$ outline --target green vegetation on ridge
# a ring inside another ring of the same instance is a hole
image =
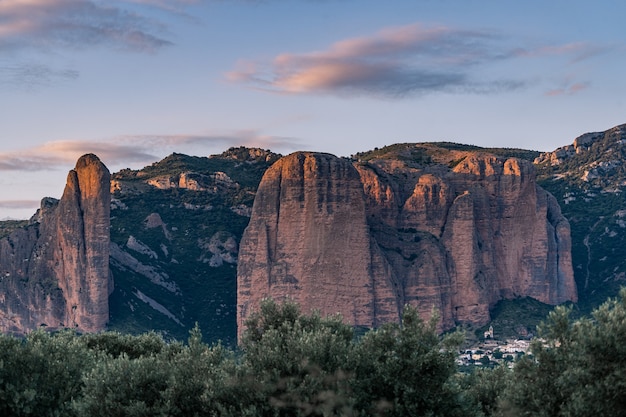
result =
[[[249,220],[245,212],[251,208],[256,190],[264,172],[280,155],[266,151],[241,147],[230,149],[222,154],[209,157],[195,157],[179,154],[174,154],[140,171],[123,170],[111,177],[120,183],[122,188],[113,194],[113,209],[111,213],[111,241],[143,266],[140,273],[112,257],[111,266],[115,281],[115,289],[110,298],[110,329],[137,334],[150,330],[162,332],[167,337],[182,339],[196,322],[205,330],[207,340],[214,342],[219,340],[228,345],[234,345],[236,332],[236,264],[223,261],[214,252],[219,250],[236,258],[236,250],[223,247],[231,237],[237,244]],[[181,174],[187,174],[200,181],[200,185],[210,187],[204,190],[180,188],[177,180]],[[172,178],[174,185],[161,188],[146,184],[150,180],[160,177]],[[154,223],[149,225],[148,219],[152,219]]]
[[[420,164],[429,165],[435,160],[445,159],[447,154],[451,154],[451,151],[466,152],[474,152],[489,153],[498,156],[508,158],[518,158],[532,161],[541,154],[537,151],[514,148],[485,148],[477,146],[450,142],[425,142],[423,143],[403,143],[395,144],[360,153],[353,155],[353,159],[364,161],[368,161],[374,159],[395,159],[414,162]]]
[[[539,184],[554,195],[559,202],[562,212],[569,221],[571,229],[573,267],[579,295],[579,307],[581,311],[588,313],[608,297],[616,295],[620,288],[626,281],[626,193],[622,192],[623,185],[626,184],[626,166],[623,162],[626,158],[626,130],[621,125],[604,132],[584,135],[578,139],[577,150],[572,146],[554,152],[560,156],[558,162],[552,163],[546,161],[536,166]]]
[[[0,239],[8,236],[14,231],[20,228],[24,228],[29,224],[29,220],[5,220],[0,222]]]

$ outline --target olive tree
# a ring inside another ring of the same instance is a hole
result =
[[[511,387],[503,397],[502,414],[542,416],[572,416],[609,415],[613,416],[626,415],[626,289],[622,289],[618,298],[609,300],[592,312],[591,317],[571,320],[571,308],[557,307],[539,329],[540,339],[535,340],[531,346],[533,356],[523,358],[515,367]]]

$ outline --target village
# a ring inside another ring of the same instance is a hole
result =
[[[462,367],[467,366],[493,367],[497,365],[504,364],[511,369],[516,359],[526,354],[530,353],[530,338],[526,339],[517,339],[499,340],[494,337],[494,331],[491,325],[488,330],[484,332],[484,336],[481,342],[474,346],[460,351],[456,361],[457,365]]]

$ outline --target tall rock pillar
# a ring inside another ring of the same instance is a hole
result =
[[[86,154],[78,160],[75,169],[69,172],[66,186],[58,207],[57,230],[58,247],[60,260],[59,285],[65,295],[67,321],[66,326],[73,327],[89,332],[103,329],[108,321],[109,269],[109,260],[110,194],[109,189],[110,175],[107,169],[94,154]]]
[[[86,154],[78,160],[75,168],[69,172],[65,189],[61,199],[43,198],[41,207],[26,228],[16,230],[7,237],[0,240],[0,332],[23,333],[39,327],[54,329],[69,327],[86,332],[104,331],[109,316],[108,297],[113,288],[109,272],[110,174],[105,165],[93,154]]]
[[[324,315],[340,313],[348,323],[369,327],[376,324],[376,298],[391,293],[384,280],[374,280],[371,273],[372,265],[369,230],[365,213],[363,190],[358,173],[349,161],[327,154],[299,152],[283,158],[274,164],[265,174],[257,192],[250,223],[241,241],[238,265],[238,330],[240,335],[244,328],[245,320],[263,298],[271,297],[279,301],[286,298],[299,303],[303,311],[318,309]]]

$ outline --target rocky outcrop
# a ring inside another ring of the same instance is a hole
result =
[[[591,150],[595,143],[605,147],[608,144],[611,148],[619,147],[625,143],[626,139],[626,124],[622,124],[603,132],[594,132],[586,133],[576,138],[571,145],[567,145],[550,152],[541,153],[534,161],[534,163],[540,165],[557,166],[573,158],[577,155],[583,155]],[[609,143],[602,144],[603,140]],[[600,155],[596,155],[596,159]]]
[[[203,191],[215,193],[222,193],[229,189],[238,190],[240,185],[236,183],[224,172],[216,172],[210,175],[206,175],[192,172],[183,172],[176,176],[164,175],[148,179],[146,183],[158,189],[170,189],[175,188],[192,190],[193,191]],[[122,188],[121,182],[117,181],[112,188],[114,191]]]
[[[240,248],[238,268],[238,322],[240,330],[245,319],[264,297],[289,297],[304,307],[315,307],[326,313],[340,313],[354,325],[371,326],[398,316],[397,308],[390,302],[396,298],[385,279],[371,273],[374,263],[383,263],[373,249],[366,216],[362,185],[358,173],[349,161],[325,154],[295,153],[280,160],[267,170],[257,192],[251,220],[244,234]]]
[[[444,163],[420,155],[420,163],[405,158],[375,159],[353,162],[326,154],[300,152],[284,157],[267,171],[258,189],[250,222],[240,244],[238,271],[238,329],[242,332],[245,320],[264,297],[289,298],[299,303],[304,311],[317,308],[324,314],[341,313],[346,321],[357,326],[375,327],[385,322],[398,321],[404,304],[416,305],[424,317],[436,308],[441,316],[440,329],[447,329],[459,323],[482,324],[489,321],[489,309],[502,299],[529,296],[546,303],[556,304],[577,298],[571,262],[569,225],[554,198],[536,184],[534,168],[530,162],[474,152],[453,155]]]
[[[67,327],[75,328],[81,331],[92,332],[104,329],[109,317],[108,297],[113,288],[109,272],[110,176],[109,171],[95,155],[87,154],[78,159],[75,169],[69,172],[64,193],[60,200],[43,198],[41,207],[26,228],[14,231],[9,237],[0,240],[0,331],[20,333],[42,326],[52,329]]]

